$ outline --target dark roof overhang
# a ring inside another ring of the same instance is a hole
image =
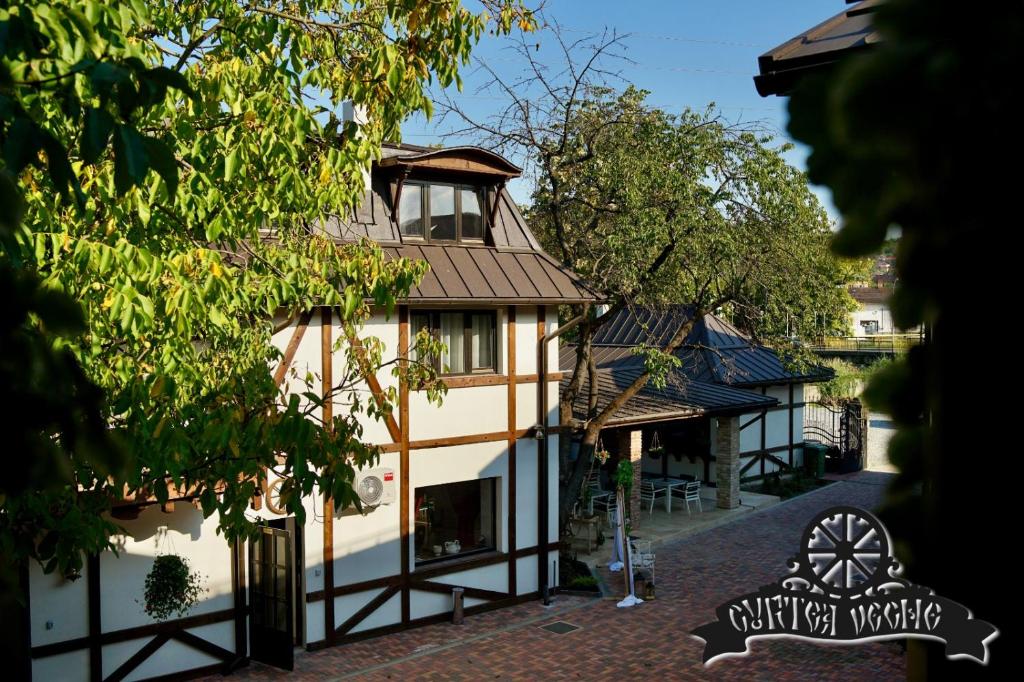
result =
[[[771,95],[788,96],[800,81],[810,75],[827,71],[841,58],[863,51],[879,41],[879,36],[872,26],[870,14],[877,8],[880,0],[863,0],[848,10],[838,14],[758,57],[759,74],[754,77],[755,87],[763,98]]]
[[[462,146],[391,156],[381,159],[377,165],[382,169],[391,169],[409,171],[429,171],[451,173],[465,173],[502,180],[518,177],[522,174],[522,169],[495,153],[482,148],[469,146]]]

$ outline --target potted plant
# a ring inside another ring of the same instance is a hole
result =
[[[151,569],[145,580],[144,599],[143,607],[145,612],[158,621],[163,621],[174,615],[180,617],[197,604],[202,594],[207,591],[203,584],[203,576],[197,571],[192,570],[187,559],[174,553],[157,556]]]
[[[603,465],[608,460],[610,456],[610,452],[604,447],[603,440],[599,438],[598,442],[595,449],[594,457]]]

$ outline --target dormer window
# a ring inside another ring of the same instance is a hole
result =
[[[400,232],[405,237],[423,239],[428,242],[483,241],[484,237],[483,191],[478,187],[444,183],[429,183],[406,181],[402,186],[399,205],[398,218]]]

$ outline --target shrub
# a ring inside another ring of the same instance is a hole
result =
[[[835,402],[858,397],[861,387],[861,383],[864,377],[864,372],[853,364],[837,359],[827,359],[824,364],[831,368],[835,373],[834,377],[828,381],[817,385],[822,402]]]
[[[569,589],[578,590],[590,590],[588,591],[596,590],[598,585],[596,577],[591,576],[577,576],[571,580],[568,586]]]

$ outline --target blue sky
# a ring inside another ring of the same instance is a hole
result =
[[[627,35],[623,52],[633,63],[612,63],[630,83],[652,92],[647,101],[673,113],[687,106],[700,110],[713,101],[728,121],[760,122],[785,141],[786,99],[777,97],[763,98],[757,94],[752,81],[759,55],[804,30],[844,10],[843,0],[661,0],[546,0],[544,14],[562,25],[566,37],[579,38],[608,29]],[[509,39],[485,35],[475,49],[474,55],[487,61],[500,75],[513,76],[521,71],[521,64],[508,48]],[[483,117],[502,106],[502,100],[477,92],[486,78],[471,65],[463,71],[465,81],[460,103],[475,116]],[[456,127],[454,120],[429,122],[417,115],[403,125],[403,141],[415,144],[441,143],[440,134]],[[558,65],[557,55],[546,42],[551,39],[542,33],[535,36],[552,67]],[[518,201],[526,201],[530,187],[522,181],[510,188]],[[789,161],[802,169],[806,151],[798,148],[786,155]],[[832,215],[837,214],[828,201],[827,190],[815,188]],[[453,87],[451,96],[460,97]]]

